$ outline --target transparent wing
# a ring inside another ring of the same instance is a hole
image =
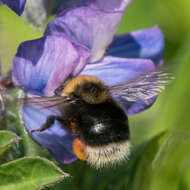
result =
[[[65,96],[55,96],[51,97],[36,97],[26,98],[22,98],[18,99],[19,104],[25,104],[25,105],[27,104],[36,108],[41,109],[56,107],[57,105],[64,104],[66,105],[71,103],[75,103],[77,100],[76,98]]]
[[[110,91],[112,94],[113,95],[120,95],[120,96],[128,101],[132,101],[131,102],[139,100],[145,100],[151,98],[155,96],[159,93],[164,90],[166,85],[170,83],[174,78],[170,73],[167,73],[161,70],[153,70],[155,71],[146,72],[136,77],[121,84],[110,87]]]

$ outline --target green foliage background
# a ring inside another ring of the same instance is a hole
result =
[[[99,170],[98,171],[79,161],[69,165],[61,165],[53,160],[53,159],[45,150],[41,150],[36,144],[32,142],[24,132],[23,127],[17,116],[8,115],[8,129],[14,132],[24,140],[10,147],[3,157],[9,155],[9,160],[26,156],[40,156],[45,157],[57,164],[63,171],[69,173],[72,177],[66,178],[59,183],[47,188],[49,190],[61,190],[66,189],[79,190],[116,190],[120,189],[135,190],[190,190],[190,103],[189,99],[190,95],[190,17],[189,9],[190,5],[190,0],[133,0],[126,12],[117,33],[124,33],[138,29],[148,28],[157,25],[162,29],[165,36],[166,46],[164,56],[166,65],[174,75],[176,79],[159,97],[154,106],[145,112],[129,118],[130,120],[132,148],[132,153],[129,160],[120,166],[112,168]],[[41,36],[43,31],[32,28],[26,21],[16,15],[3,5],[0,9],[0,55],[2,64],[2,68],[4,72],[9,70],[12,64],[11,60],[16,51],[17,47],[22,41],[34,39]],[[40,166],[39,171],[35,170],[35,175],[31,175],[27,178],[24,172],[18,174],[16,170],[9,170],[7,165],[0,166],[0,189],[19,190],[23,188],[35,189],[37,184],[40,186],[58,180],[63,174],[56,168],[52,169],[53,165],[47,162],[45,173]],[[34,161],[29,158],[27,166],[29,172]],[[17,186],[13,184],[10,185],[11,181],[20,184],[23,180],[24,185]],[[11,174],[9,178],[4,178],[3,172]],[[13,167],[20,168],[19,159]],[[52,180],[50,175],[46,176],[47,172],[52,170]],[[16,177],[20,176],[19,180],[13,176],[14,172]],[[11,109],[15,112],[14,105]],[[2,188],[2,179],[4,180]]]

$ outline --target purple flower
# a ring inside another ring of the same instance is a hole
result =
[[[79,75],[88,75],[95,76],[102,80],[107,85],[114,85],[130,79],[144,72],[154,70],[157,65],[161,65],[163,61],[162,56],[164,46],[164,42],[162,33],[158,27],[137,31],[124,35],[114,36],[118,25],[125,10],[130,1],[128,0],[109,0],[109,4],[107,0],[88,0],[80,2],[75,6],[64,9],[60,16],[51,21],[47,27],[43,37],[39,39],[25,42],[20,45],[13,61],[12,73],[13,81],[17,86],[26,90],[28,96],[53,96],[55,89],[69,77],[73,77]],[[31,133],[31,130],[38,129],[41,125],[45,123],[47,116],[54,114],[61,114],[55,109],[44,109],[40,110],[25,103],[22,110],[22,118],[29,135],[38,143],[49,150],[56,160],[62,163],[70,163],[77,159],[73,152],[72,145],[73,137],[65,131],[57,121],[53,126],[42,132]],[[114,97],[124,104],[128,115],[132,115],[140,112],[146,109],[152,105],[156,98],[152,98],[146,101],[142,100],[134,102],[128,102],[120,97]]]
[[[16,13],[19,15],[21,15],[23,13],[26,2],[26,0],[0,0],[0,3],[1,1],[4,5],[5,4],[10,8]]]

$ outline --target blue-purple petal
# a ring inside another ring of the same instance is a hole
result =
[[[154,70],[155,69],[155,65],[154,64],[151,60],[143,59],[130,59],[124,58],[110,57],[108,56],[103,59],[99,62],[88,64],[85,68],[80,74],[81,75],[89,75],[94,76],[100,79],[108,86],[116,85],[122,83],[135,77],[142,73]],[[118,96],[114,98],[122,103],[126,110],[127,115],[133,115],[145,110],[146,109],[150,107],[154,102],[156,98],[154,98],[144,101],[145,100],[141,100],[134,102],[129,102],[123,99],[119,96]]]
[[[126,58],[141,58],[150,59],[154,61],[157,65],[161,65],[163,63],[163,59],[164,42],[164,38],[163,34],[159,28],[157,27],[153,27],[153,28],[141,30],[129,33],[130,34],[119,35],[115,37],[113,41],[109,47],[106,55],[107,55]]]
[[[156,69],[155,68],[154,64],[151,60],[143,59],[134,59],[120,58],[108,56],[98,62],[94,63],[88,64],[80,74],[81,75],[89,75],[94,76],[100,79],[106,84],[109,86],[119,84],[132,78],[143,72],[145,72]]]
[[[69,8],[71,8],[75,6],[80,6],[78,5],[83,4],[91,0],[68,0],[70,1],[66,0],[55,0],[57,1],[53,1],[52,4],[52,13],[58,14],[63,11]]]
[[[59,13],[61,10],[62,12],[69,8],[71,8],[75,6],[87,5],[87,3],[94,3],[97,7],[103,11],[109,12],[118,11],[123,11],[126,7],[129,2],[130,4],[130,0],[108,0],[110,1],[104,0],[68,0],[59,0],[55,2],[53,2],[54,13]]]
[[[152,106],[155,101],[156,101],[157,97],[155,97],[145,100],[139,100],[135,102],[129,102],[124,99],[121,97],[115,97],[124,107],[126,110],[128,116],[131,116],[139,113],[144,111]]]
[[[106,0],[92,0],[100,10],[104,11],[108,13],[119,12],[123,12],[131,1],[132,0],[108,0],[110,1]]]
[[[26,2],[26,0],[0,0],[0,2],[3,1],[1,2],[5,4],[10,8],[16,13],[19,15],[21,15],[23,13]]]
[[[12,75],[13,80],[15,84],[19,87],[34,93],[41,94],[48,96],[53,95],[55,89],[69,76],[75,75],[79,73],[88,62],[89,56],[89,51],[87,48],[75,43],[71,43],[67,37],[62,35],[63,36],[46,36],[39,39],[25,42],[20,45],[17,53],[13,60]]]
[[[45,32],[45,35],[50,35],[59,33],[63,34],[63,33],[67,35],[72,41],[82,44],[91,49],[91,62],[97,61],[97,60],[101,59],[105,52],[107,47],[111,42],[113,38],[121,19],[125,9],[131,0],[110,0],[109,3],[105,0],[99,1],[101,0],[91,0],[79,6],[72,7],[71,9],[64,10],[62,14],[58,17],[54,19],[49,23]]]
[[[72,145],[73,138],[62,126],[61,128],[61,124],[57,121],[49,128],[42,132],[35,132],[31,133],[31,130],[34,130],[39,128],[45,123],[48,116],[53,115],[60,115],[60,114],[57,110],[52,108],[50,109],[40,109],[37,107],[33,106],[30,104],[24,104],[22,111],[22,117],[23,121],[28,133],[31,137],[34,140],[43,147],[49,150],[49,152],[53,155],[56,160],[60,162],[65,164],[70,163],[76,160],[77,159],[74,154],[73,152]]]

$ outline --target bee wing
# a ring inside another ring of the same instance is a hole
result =
[[[74,103],[78,100],[77,99],[66,96],[55,96],[51,97],[36,97],[26,98],[22,98],[18,99],[19,104],[22,104],[29,105],[36,108],[40,109],[44,109],[56,107],[57,105],[64,104]]]
[[[155,96],[159,93],[164,90],[166,85],[168,84],[174,79],[170,73],[167,73],[161,70],[153,70],[155,71],[146,72],[132,79],[120,84],[116,85],[113,86],[109,88],[112,95],[120,95],[120,96],[128,101],[129,101],[133,102],[141,99],[145,100],[151,98]]]

